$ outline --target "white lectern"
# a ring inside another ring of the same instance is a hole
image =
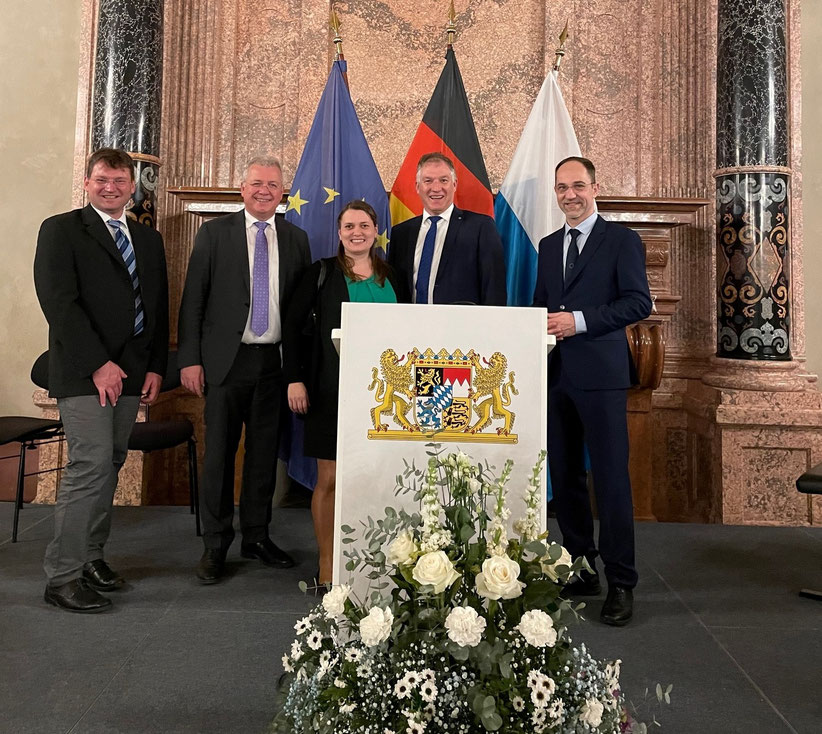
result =
[[[342,313],[340,355],[340,389],[335,516],[334,583],[349,583],[339,528],[344,524],[360,529],[367,516],[382,517],[385,505],[398,505],[394,496],[395,478],[404,469],[403,458],[423,468],[427,462],[425,443],[438,442],[449,452],[460,450],[501,470],[508,457],[516,462],[508,487],[512,521],[524,513],[523,494],[534,462],[547,443],[547,350],[554,339],[546,334],[546,309],[473,306],[344,303]],[[544,504],[541,525],[545,527]]]

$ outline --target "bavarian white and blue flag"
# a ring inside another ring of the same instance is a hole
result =
[[[507,277],[508,305],[531,306],[536,280],[538,245],[540,240],[564,225],[564,215],[557,205],[553,190],[555,165],[568,156],[580,156],[580,150],[569,114],[565,105],[557,80],[557,72],[552,70],[545,79],[525,126],[508,171],[496,197],[494,211],[496,225],[503,243]]]
[[[387,195],[365,137],[350,95],[345,76],[348,64],[343,60],[335,60],[333,64],[316,112],[290,191],[285,219],[307,231],[313,260],[336,255],[339,243],[337,218],[343,206],[355,198],[365,200],[375,209],[378,219],[378,247],[385,253],[389,241],[391,222]],[[305,487],[313,488],[316,481],[316,461],[303,456],[303,424],[292,416],[292,428],[289,445],[285,435],[280,455],[287,454],[289,475]]]

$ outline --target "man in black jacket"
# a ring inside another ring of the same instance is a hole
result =
[[[89,156],[84,184],[90,202],[86,207],[49,218],[41,225],[34,264],[34,279],[38,298],[49,325],[49,393],[56,398],[68,445],[69,460],[60,483],[55,510],[55,537],[47,548],[44,566],[48,581],[45,593],[46,601],[68,611],[92,613],[110,608],[111,600],[97,592],[120,589],[125,581],[105,562],[103,551],[110,529],[112,503],[119,471],[126,458],[129,437],[141,402],[149,405],[158,397],[168,353],[168,296],[166,266],[162,237],[154,230],[125,216],[125,207],[135,190],[134,163],[129,155],[116,149],[102,149]]]
[[[242,430],[245,425],[245,454],[240,502],[241,554],[273,567],[293,566],[293,559],[271,541],[269,533],[284,389],[281,366],[280,347],[284,309],[300,276],[311,260],[306,232],[274,215],[283,193],[281,165],[275,158],[254,158],[245,168],[241,189],[245,209],[207,222],[198,231],[190,260],[179,314],[178,353],[182,385],[198,396],[205,395],[206,444],[201,499],[205,550],[195,573],[203,584],[215,583],[223,576],[226,553],[233,540],[234,460]]]

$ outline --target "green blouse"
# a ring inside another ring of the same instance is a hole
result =
[[[396,294],[389,280],[386,278],[382,287],[376,284],[374,274],[365,280],[352,280],[347,277],[345,278],[347,284],[350,301],[356,303],[397,303]]]

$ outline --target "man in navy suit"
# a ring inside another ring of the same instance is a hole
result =
[[[505,268],[501,241],[492,217],[456,208],[453,203],[457,183],[456,170],[451,159],[440,153],[428,153],[421,157],[417,168],[416,189],[424,208],[423,214],[394,226],[387,258],[401,280],[405,281],[415,303],[507,305]]]
[[[599,192],[594,165],[586,158],[572,157],[559,162],[555,174],[556,198],[567,219],[564,227],[540,241],[534,304],[548,308],[547,329],[558,341],[549,358],[548,453],[558,519],[565,546],[574,557],[584,556],[594,570],[597,553],[602,557],[609,591],[600,616],[604,623],[621,627],[632,618],[634,588],[637,582],[634,554],[633,506],[628,468],[627,395],[634,371],[625,331],[627,326],[647,317],[652,310],[642,241],[635,232],[598,216],[595,199]],[[589,453],[600,523],[599,550],[595,545],[584,458],[585,445]],[[596,595],[600,590],[598,574],[585,572],[567,588],[571,594]]]

